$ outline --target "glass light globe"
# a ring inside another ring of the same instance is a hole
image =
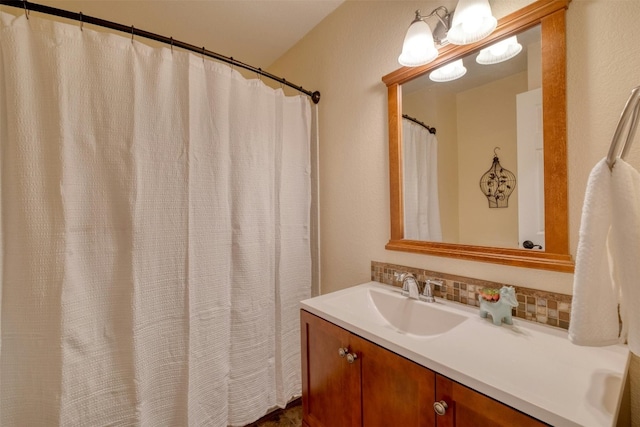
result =
[[[522,50],[522,45],[518,43],[517,36],[513,36],[494,44],[488,47],[489,48],[482,49],[476,58],[476,62],[480,64],[487,65],[503,62],[512,58],[519,54]]]
[[[438,52],[435,46],[432,33],[430,27],[422,20],[417,19],[412,22],[405,37],[401,54],[398,59],[399,63],[404,66],[417,66],[424,65],[434,60],[437,56]]]
[[[455,80],[465,75],[467,71],[463,64],[462,59],[459,59],[448,64],[435,70],[429,74],[429,78],[433,81],[438,82],[445,82]]]
[[[484,38],[490,34],[497,26],[497,20],[492,15],[491,9],[488,0],[460,0],[454,13],[451,27],[447,35],[448,41],[453,44],[460,45],[471,44]]]

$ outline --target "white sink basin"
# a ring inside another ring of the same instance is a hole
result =
[[[394,293],[370,288],[368,293],[375,308],[382,317],[393,327],[402,333],[420,336],[430,336],[442,334],[452,329],[467,319],[467,317],[453,313],[437,308],[438,302],[432,303],[428,303],[405,297],[398,293]]]
[[[442,302],[428,303],[403,296],[398,288],[384,287],[360,287],[331,295],[327,295],[323,298],[327,304],[370,323],[392,330],[396,333],[409,337],[424,338],[439,336],[449,331],[469,318],[462,313],[459,314],[448,308]]]

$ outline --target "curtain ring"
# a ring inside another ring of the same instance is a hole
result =
[[[205,58],[205,48],[203,45],[201,54],[203,62],[204,64]]]
[[[83,15],[81,11],[79,12],[80,22],[80,28],[82,32],[83,30]]]
[[[258,79],[262,82],[261,77],[261,72],[262,72],[261,68],[258,68],[258,69],[257,73],[256,71]]]
[[[283,77],[281,81],[280,82],[281,88],[284,92],[284,84],[286,83],[286,79],[284,78]]]
[[[170,37],[170,41],[171,43],[170,45],[171,49],[172,54],[173,52],[173,37]]]
[[[232,74],[233,74],[235,62],[233,57],[230,57],[231,63],[231,68]]]
[[[23,0],[23,4],[25,12],[25,16],[28,20],[29,18],[29,12],[27,8],[27,0]]]
[[[131,29],[131,41],[133,44],[134,38],[134,27],[132,24]]]

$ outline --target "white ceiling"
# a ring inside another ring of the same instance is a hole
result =
[[[169,37],[225,55],[258,68],[267,68],[345,0],[142,0],[33,0],[33,2],[111,21]]]

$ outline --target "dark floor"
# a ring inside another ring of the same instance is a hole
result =
[[[251,424],[245,427],[302,427],[302,408],[301,399],[297,399],[289,404],[285,409],[279,409]]]

